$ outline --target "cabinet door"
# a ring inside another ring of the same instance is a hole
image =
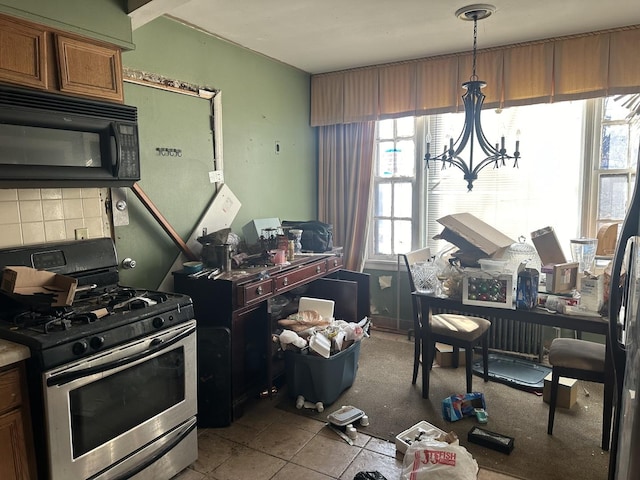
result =
[[[29,466],[25,443],[25,437],[23,427],[23,420],[20,409],[17,409],[0,416],[0,453],[0,477],[4,480],[25,480],[30,478],[29,473]]]
[[[67,93],[85,95],[123,103],[122,72],[121,53],[118,48],[102,46],[62,35],[56,35],[56,42],[60,83],[60,90]]]
[[[326,277],[315,280],[309,286],[306,295],[312,297],[326,299],[335,301],[335,305],[334,318],[352,322],[358,322],[364,318],[369,316],[369,304],[370,300],[369,285],[369,274],[344,270],[340,270],[331,274]]]
[[[46,50],[46,35],[45,30],[10,20],[4,17],[0,17],[0,80],[42,89],[48,88],[48,82],[46,60],[45,54]]]

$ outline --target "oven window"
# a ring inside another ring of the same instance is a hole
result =
[[[81,387],[70,392],[70,401],[72,432],[73,457],[76,458],[128,431],[185,399],[184,348],[179,348]]]

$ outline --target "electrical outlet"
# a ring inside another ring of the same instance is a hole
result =
[[[209,172],[209,177],[210,183],[224,183],[224,176],[222,171],[220,170],[215,170],[217,171],[213,171]]]
[[[88,228],[76,228],[75,231],[75,239],[78,240],[83,240],[88,238]]]

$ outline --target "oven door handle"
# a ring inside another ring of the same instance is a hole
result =
[[[139,353],[110,362],[92,367],[66,373],[63,373],[49,377],[46,382],[48,387],[54,386],[60,386],[74,381],[81,378],[100,373],[126,365],[130,364],[151,355],[166,349],[178,342],[194,333],[196,329],[195,325],[168,340],[164,341],[159,339],[155,339],[151,341],[151,347]]]
[[[163,457],[180,443],[197,427],[197,423],[195,421],[190,425],[169,443],[141,464],[136,466],[125,472],[113,477],[113,480],[126,480],[139,473]],[[99,478],[103,472],[101,472],[89,478],[88,480]]]

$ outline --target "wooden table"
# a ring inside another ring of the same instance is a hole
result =
[[[586,316],[569,315],[549,312],[544,309],[538,308],[531,310],[492,308],[488,306],[466,305],[459,300],[438,297],[421,292],[413,292],[419,300],[422,318],[429,318],[430,312],[439,313],[448,312],[488,318],[499,318],[573,330],[580,332],[587,332],[604,335],[606,347],[605,368],[607,373],[604,388],[604,410],[610,420],[603,425],[603,438],[610,438],[613,407],[613,396],[615,388],[613,361],[607,336],[609,335],[609,323],[607,318]],[[425,347],[430,340],[428,329],[422,329],[419,340],[416,333],[416,340],[421,342],[421,352],[425,352]],[[422,368],[422,392],[425,399],[425,385],[428,380],[425,369],[425,364]]]

